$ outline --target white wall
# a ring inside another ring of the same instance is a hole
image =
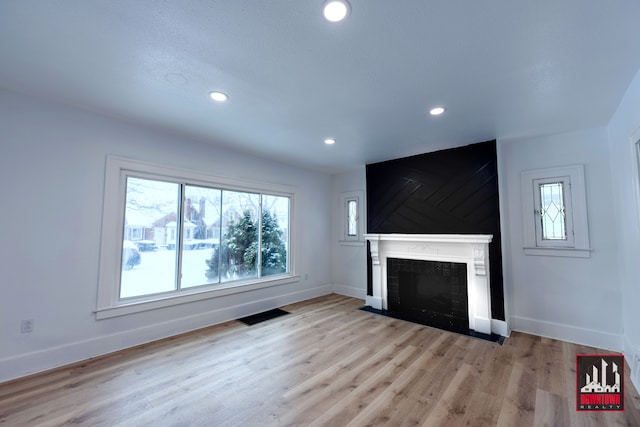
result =
[[[640,70],[629,87],[622,101],[608,126],[611,158],[613,186],[613,195],[615,202],[615,230],[619,243],[619,253],[620,281],[622,286],[623,302],[624,352],[633,370],[632,377],[637,388],[640,389],[640,222],[638,171],[631,138],[633,134],[640,138]]]
[[[3,204],[0,215],[0,377],[1,381],[215,323],[332,292],[330,252],[317,249],[331,246],[331,176],[260,159],[88,113],[0,91],[0,198]],[[235,178],[243,178],[296,186],[300,189],[299,209],[300,229],[298,267],[302,278],[299,282],[110,319],[96,321],[95,316],[105,165],[105,158],[110,154]],[[30,334],[20,334],[20,319],[35,319],[35,331]]]
[[[607,131],[605,127],[547,136],[497,141],[501,159],[502,203],[507,209],[501,214],[506,222],[505,251],[505,270],[511,329],[612,350],[622,350],[622,320],[620,312],[622,293],[617,265],[618,249],[614,232],[615,222]],[[524,170],[549,168],[584,163],[590,244],[593,250],[590,258],[574,258],[525,255],[523,251],[523,228],[520,186],[520,173]]]
[[[332,275],[335,292],[364,300],[366,295],[366,283],[367,279],[366,262],[366,247],[364,242],[357,246],[340,244],[340,240],[342,233],[342,225],[341,218],[344,213],[340,198],[342,193],[361,190],[364,196],[362,212],[363,229],[366,233],[366,170],[363,166],[355,170],[332,176],[332,233],[331,237]]]

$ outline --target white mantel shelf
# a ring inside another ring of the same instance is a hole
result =
[[[462,263],[467,264],[467,286],[469,313],[469,328],[478,332],[492,334],[491,321],[491,303],[489,281],[489,253],[488,246],[492,239],[492,235],[475,234],[471,235],[447,234],[364,234],[365,239],[370,242],[370,249],[372,261],[372,274],[373,296],[367,296],[367,304],[378,309],[388,309],[387,288],[387,258],[393,258]]]
[[[390,241],[425,242],[444,242],[457,243],[474,243],[487,244],[491,242],[493,237],[492,235],[483,235],[475,234],[471,235],[451,234],[365,234],[364,237],[367,240]]]

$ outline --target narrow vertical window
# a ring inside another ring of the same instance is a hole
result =
[[[574,243],[573,219],[571,205],[571,176],[561,176],[559,177],[553,177],[537,179],[533,180],[534,190],[534,205],[536,221],[535,227],[536,233],[536,245],[539,247],[572,247]]]
[[[363,219],[362,206],[364,196],[362,191],[351,191],[342,193],[340,197],[341,221],[340,244],[347,245],[353,245],[358,246],[364,244],[362,238],[363,230],[362,217]]]
[[[353,199],[347,201],[347,236],[352,237],[356,237],[358,233],[357,220],[358,222],[357,209],[357,200]]]
[[[541,231],[543,240],[567,240],[566,227],[566,217],[562,182],[539,184],[540,200]]]

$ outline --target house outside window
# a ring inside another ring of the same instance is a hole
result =
[[[226,294],[248,287],[257,288],[294,280],[294,248],[291,243],[295,188],[239,181],[111,157],[107,161],[107,179],[98,308],[98,319],[181,302],[216,296],[222,291]],[[143,224],[136,235],[125,224],[135,221]],[[134,242],[133,235],[145,239]]]

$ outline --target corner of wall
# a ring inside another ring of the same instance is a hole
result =
[[[347,286],[337,284],[333,284],[333,289],[334,293],[362,300],[364,301],[366,296],[366,290],[358,288]]]
[[[504,155],[505,146],[508,142],[501,140],[496,140],[496,154],[498,173],[498,192],[502,256],[503,260],[502,264],[505,319],[502,329],[504,333],[502,336],[509,336],[511,332],[511,316],[513,312],[513,304],[510,286],[512,278],[511,263],[512,265],[511,248],[511,242],[509,238],[510,224],[510,219],[508,201],[508,181],[505,176],[506,170]]]

